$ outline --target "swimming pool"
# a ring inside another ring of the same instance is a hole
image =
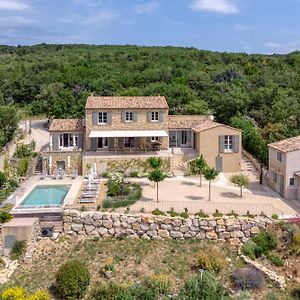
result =
[[[62,185],[53,185],[49,186],[36,186],[26,197],[21,203],[18,207],[24,207],[45,206],[52,206],[56,207],[61,205],[63,202],[70,188],[70,186]]]

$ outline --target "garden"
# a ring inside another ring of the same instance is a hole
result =
[[[246,263],[240,255],[237,247],[209,241],[187,240],[168,240],[116,239],[110,238],[76,239],[66,236],[61,236],[55,240],[43,239],[37,244],[30,264],[26,263],[19,257],[20,265],[6,285],[1,286],[2,300],[10,300],[33,299],[37,300],[58,299],[87,299],[91,300],[106,299],[150,300],[167,299],[191,299],[195,300],[234,299],[294,300],[300,298],[299,263],[300,244],[298,224],[278,222],[266,231],[260,231],[258,235],[250,239],[242,248],[243,253],[272,270],[285,276],[287,285],[285,289],[279,289],[276,284],[268,278],[259,270]]]

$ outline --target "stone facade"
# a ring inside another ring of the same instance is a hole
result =
[[[64,162],[65,170],[65,174],[68,175],[72,175],[72,173],[74,169],[78,170],[78,174],[82,174],[82,151],[80,150],[74,150],[70,151],[50,151],[44,152],[42,153],[43,161],[43,171],[47,171],[48,175],[55,174],[55,173],[57,169],[57,162]],[[49,159],[51,156],[51,168],[49,165]]]
[[[91,130],[99,130],[103,131],[118,130],[133,130],[131,131],[140,130],[168,130],[168,109],[129,109],[86,109],[86,125],[85,140],[86,150],[91,150],[91,140],[89,137]],[[112,116],[111,124],[93,124],[93,113],[101,111],[110,112]],[[137,113],[137,120],[133,122],[126,122],[122,121],[122,111],[131,111]],[[162,113],[162,121],[154,122],[149,122],[147,119],[147,113],[152,111],[157,111]],[[160,137],[161,149],[168,149],[168,137]],[[140,138],[140,144],[142,144],[146,147],[149,147],[150,141],[146,138]],[[113,142],[117,144],[119,148],[121,144],[121,138],[120,138]]]
[[[227,242],[233,245],[239,245],[245,242],[252,236],[258,233],[260,228],[266,228],[266,226],[275,222],[271,219],[266,217],[259,217],[255,219],[251,219],[244,217],[233,217],[225,216],[218,218],[197,218],[197,217],[185,219],[178,217],[173,218],[164,216],[140,215],[132,215],[115,213],[93,212],[81,212],[77,210],[64,210],[64,233],[77,236],[123,237],[149,239],[182,239],[195,238],[201,240],[205,239],[218,241]]]

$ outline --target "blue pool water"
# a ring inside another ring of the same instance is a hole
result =
[[[22,202],[19,206],[58,206],[62,204],[70,188],[69,186],[59,185],[55,186],[36,186],[30,193]]]

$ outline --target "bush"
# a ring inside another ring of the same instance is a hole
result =
[[[253,268],[242,268],[244,269],[239,269],[232,273],[231,278],[232,281],[235,288],[239,290],[249,290],[258,289],[262,288],[265,284],[265,279],[263,274],[259,271]]]
[[[272,214],[271,218],[272,216],[272,219],[276,220],[280,217],[276,214]]]
[[[10,213],[4,210],[0,211],[0,223],[4,223],[10,221],[12,218],[13,220],[13,215]]]
[[[184,212],[180,213],[180,217],[185,218],[183,219],[187,219],[189,217],[188,210],[187,208],[184,208]]]
[[[110,284],[100,284],[95,287],[88,298],[90,300],[107,300],[105,299],[114,300],[119,300],[123,299],[123,298],[127,292],[127,290],[125,286],[112,282],[108,283]],[[126,299],[128,298],[124,297]]]
[[[151,214],[156,215],[161,215],[165,216],[166,214],[157,208],[151,212],[153,213]]]
[[[199,213],[194,214],[200,218],[208,218],[209,216],[209,215],[203,212],[202,209],[198,212]]]
[[[213,213],[213,216],[216,217],[222,217],[223,216],[222,212],[221,214],[217,208],[215,211],[215,213]]]
[[[214,248],[209,248],[211,249],[203,249],[199,250],[196,254],[196,259],[197,267],[211,272],[215,272],[217,273],[222,269],[224,268],[226,264],[226,260],[224,256],[223,256],[221,252]]]
[[[135,183],[133,183],[129,188],[129,192],[127,196],[115,198],[106,198],[103,202],[103,208],[111,208],[126,207],[131,205],[141,198],[142,194],[142,189],[140,185]]]
[[[88,268],[80,262],[76,260],[73,260],[66,263],[60,267],[56,275],[56,287],[59,294],[63,299],[81,299],[84,295],[90,282],[90,274]]]
[[[7,288],[3,291],[1,295],[1,299],[6,300],[50,300],[50,296],[49,295],[46,291],[41,291],[43,290],[38,291],[34,294],[29,296],[26,296],[27,293],[26,292],[23,288],[16,286],[15,287]]]
[[[25,176],[27,172],[29,164],[29,159],[27,158],[22,158],[19,162],[17,172],[19,176]]]
[[[250,259],[254,260],[256,259],[256,255],[257,249],[256,251],[257,246],[255,242],[253,240],[249,239],[242,247],[241,249],[244,255],[248,256]]]
[[[300,229],[298,228],[293,231],[291,243],[291,247],[290,247],[292,251],[293,252],[295,253],[300,252]]]
[[[18,158],[22,158],[31,157],[33,155],[33,151],[35,147],[35,142],[27,144],[23,144],[17,145],[17,147],[14,156]]]
[[[215,278],[210,272],[204,271],[202,275],[193,276],[187,280],[181,289],[178,299],[183,300],[216,300],[216,299],[220,300],[231,299],[228,295],[228,291],[222,286],[217,282]]]
[[[4,186],[7,180],[6,174],[4,172],[0,171],[0,188],[1,190]]]
[[[275,249],[278,243],[278,240],[275,233],[273,232],[268,232],[265,230],[260,230],[259,234],[251,238],[257,245],[258,247],[256,250],[257,257],[274,249]]]
[[[137,171],[131,171],[129,174],[129,176],[133,178],[138,177],[139,172]]]
[[[237,217],[238,215],[238,213],[237,213],[232,210],[230,213],[226,214],[228,216],[232,216]]]
[[[20,241],[16,240],[12,248],[10,253],[10,257],[12,260],[16,260],[20,258],[25,252],[26,248],[26,242],[24,241]]]
[[[300,285],[297,286],[297,287],[292,290],[291,294],[294,299],[299,300],[300,298]]]
[[[168,212],[167,210],[168,215],[169,213],[171,217],[175,217],[179,215],[179,213],[178,213],[173,209],[175,208],[171,208]]]
[[[147,277],[144,281],[144,285],[151,289],[156,290],[159,294],[163,294],[166,295],[170,290],[172,284],[171,281],[167,275],[159,274],[161,275],[154,275]]]
[[[283,259],[282,259],[278,256],[271,253],[267,253],[266,256],[275,266],[284,266],[284,262]]]

